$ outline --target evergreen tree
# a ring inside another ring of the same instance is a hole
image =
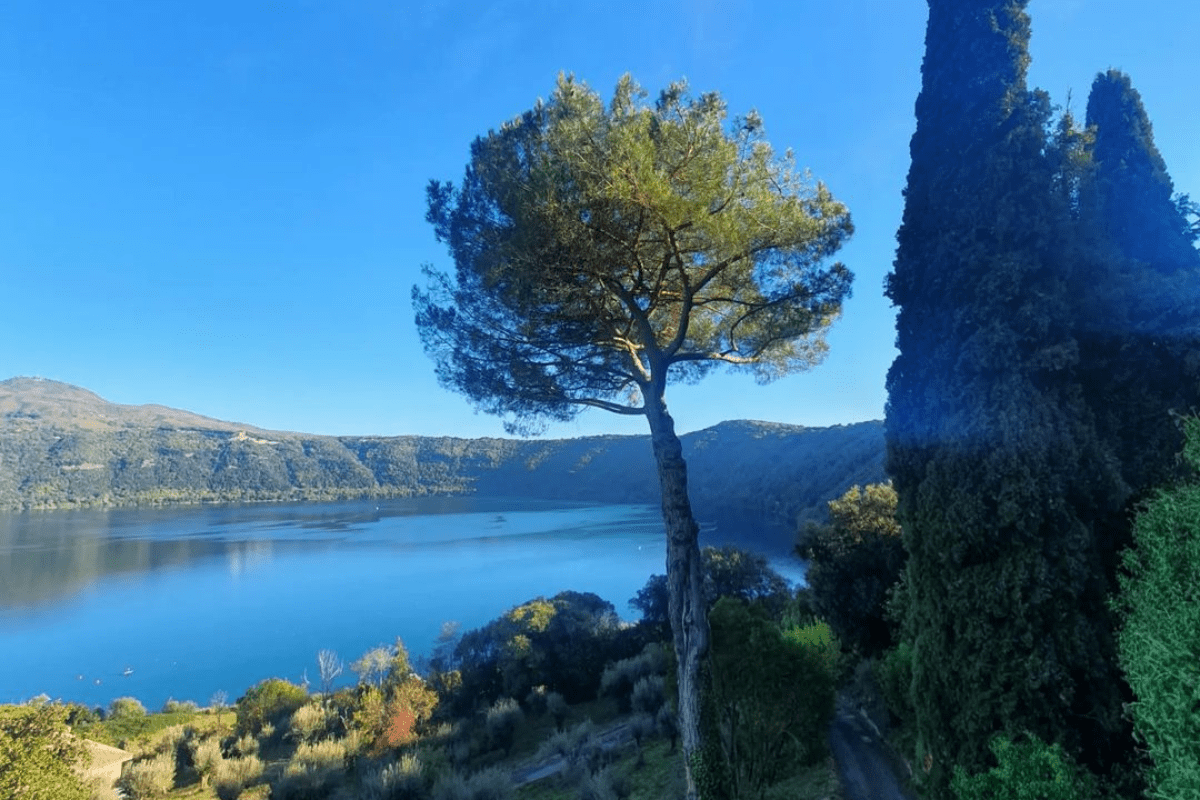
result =
[[[1087,125],[1097,127],[1093,155],[1098,168],[1093,189],[1101,225],[1126,258],[1133,259],[1164,275],[1196,266],[1197,253],[1191,245],[1190,227],[1173,195],[1174,188],[1165,163],[1154,142],[1152,126],[1139,94],[1133,87],[1129,75],[1109,69],[1094,79],[1087,106]]]
[[[987,744],[995,734],[1028,732],[1089,757],[1093,768],[1119,761],[1126,739],[1111,625],[1104,603],[1107,586],[1093,534],[1090,510],[1110,503],[1120,480],[1096,433],[1077,378],[1079,351],[1073,328],[1072,283],[1086,255],[1075,244],[1074,174],[1063,170],[1076,143],[1069,122],[1050,137],[1051,107],[1044,93],[1027,90],[1029,21],[1023,0],[931,0],[905,210],[888,294],[898,306],[898,357],[888,375],[888,469],[894,481],[908,558],[905,636],[914,650],[912,693],[923,765],[934,797],[946,797],[954,765],[975,773],[991,765]]]
[[[1127,75],[1111,70],[1096,76],[1088,102],[1086,123],[1094,130],[1093,165],[1083,186],[1081,237],[1097,244],[1088,256],[1093,266],[1079,276],[1079,332],[1085,370],[1083,380],[1102,435],[1120,463],[1127,494],[1136,499],[1171,477],[1182,440],[1169,411],[1185,411],[1199,403],[1200,354],[1195,310],[1200,299],[1200,256],[1193,246],[1186,205],[1172,198],[1173,186],[1164,161],[1154,143],[1150,121],[1139,96]],[[1123,506],[1111,538],[1113,549],[1128,543],[1128,508]]]
[[[1121,591],[1114,599],[1114,605],[1123,613],[1125,623],[1120,636],[1120,658],[1138,700],[1130,706],[1138,734],[1154,763],[1148,773],[1152,798],[1200,798],[1200,670],[1200,480],[1200,419],[1190,416],[1183,424],[1187,439],[1182,459],[1189,469],[1188,480],[1160,491],[1141,508],[1135,523],[1134,547],[1123,553],[1127,574],[1121,577]]]
[[[695,770],[701,747],[700,704],[708,637],[697,524],[691,508],[683,450],[666,403],[666,386],[677,380],[697,380],[720,366],[745,369],[765,381],[816,365],[827,349],[824,337],[849,293],[852,275],[841,263],[825,263],[853,231],[846,206],[796,168],[790,153],[778,158],[763,136],[761,119],[754,112],[730,125],[725,104],[715,92],[692,98],[683,83],[671,85],[651,107],[641,89],[626,75],[607,107],[595,91],[563,76],[550,100],[475,142],[462,183],[430,182],[427,219],[455,259],[454,277],[430,269],[428,288],[413,287],[416,323],[442,384],[467,396],[480,409],[503,416],[510,430],[534,430],[551,420],[569,420],[588,407],[647,418],[658,475],[667,540],[668,608],[678,662],[679,716],[690,798],[696,794]]]

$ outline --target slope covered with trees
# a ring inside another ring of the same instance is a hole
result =
[[[50,381],[15,379],[0,382],[0,510],[184,502],[291,500],[448,494],[653,504],[659,498],[655,468],[646,437],[590,437],[564,440],[462,439],[447,437],[332,437],[262,430],[157,407],[116,406],[76,387]],[[851,485],[881,479],[883,458],[882,424],[877,421],[823,429],[742,421],[723,424],[681,437],[703,522],[733,519],[763,531],[764,545],[786,548],[797,521],[822,515],[825,502]]]

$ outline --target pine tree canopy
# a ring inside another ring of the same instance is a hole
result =
[[[621,79],[608,106],[586,85],[561,75],[552,98],[474,142],[465,176],[459,185],[434,180],[428,187],[428,219],[455,259],[454,277],[427,268],[428,289],[413,288],[417,325],[443,385],[469,397],[482,410],[504,416],[510,430],[535,430],[547,420],[567,420],[589,405],[624,414],[644,414],[642,399],[660,394],[668,379],[696,380],[720,364],[752,370],[761,381],[817,364],[825,352],[824,334],[850,292],[851,274],[841,263],[824,263],[853,232],[849,214],[827,189],[796,168],[790,152],[779,158],[764,138],[762,122],[755,113],[729,121],[725,104],[715,92],[693,98],[681,82],[668,87],[651,106],[630,76]]]

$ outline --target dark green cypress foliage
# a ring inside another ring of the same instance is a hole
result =
[[[1098,75],[1093,83],[1087,104],[1087,125],[1096,127],[1093,157],[1097,165],[1094,187],[1100,224],[1125,257],[1141,262],[1160,274],[1169,275],[1178,271],[1196,267],[1197,253],[1192,246],[1188,222],[1173,197],[1173,184],[1164,161],[1154,142],[1152,126],[1138,93],[1127,75],[1114,69]]]
[[[888,294],[899,307],[896,361],[888,374],[888,467],[899,497],[898,515],[908,549],[906,638],[914,648],[913,695],[921,750],[932,796],[945,798],[954,765],[975,773],[990,766],[987,744],[994,734],[1028,732],[1089,758],[1094,768],[1111,762],[1123,747],[1119,679],[1104,598],[1107,588],[1089,512],[1119,489],[1117,472],[1096,433],[1077,376],[1080,349],[1075,338],[1072,287],[1085,253],[1074,244],[1075,212],[1061,166],[1071,136],[1048,137],[1051,110],[1044,93],[1027,91],[1029,21],[1023,0],[931,0],[904,217]]]
[[[1194,410],[1200,401],[1197,381],[1200,370],[1200,322],[1195,312],[1200,305],[1200,257],[1193,245],[1189,221],[1172,195],[1174,186],[1154,142],[1151,125],[1140,98],[1127,75],[1111,70],[1096,76],[1088,102],[1087,123],[1096,130],[1092,156],[1094,166],[1084,184],[1081,220],[1083,238],[1096,243],[1089,268],[1080,277],[1079,332],[1086,369],[1082,379],[1103,436],[1122,465],[1122,476],[1134,501],[1171,477],[1183,439],[1169,412]],[[1129,524],[1125,513],[1116,525],[1123,531],[1117,546],[1127,543]]]

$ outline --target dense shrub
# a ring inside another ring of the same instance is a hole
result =
[[[439,777],[433,788],[431,800],[511,800],[515,795],[515,788],[508,772],[497,767],[479,772],[469,778],[465,778],[457,773],[447,773]]]
[[[131,697],[121,697],[115,699],[110,703],[107,716],[109,719],[118,720],[146,717],[147,711],[143,704],[135,698]]]
[[[148,800],[164,796],[173,789],[176,775],[176,762],[174,753],[159,753],[145,759],[136,760],[127,766],[116,785],[129,800]]]
[[[1029,736],[1026,740],[1016,743],[1002,737],[994,737],[989,748],[999,764],[990,770],[970,776],[960,767],[955,767],[950,787],[959,800],[1026,800],[1031,797],[1040,800],[1091,800],[1095,795],[1095,783],[1091,775],[1074,764],[1057,744],[1049,745],[1034,736]]]
[[[1130,705],[1136,733],[1144,741],[1153,765],[1146,774],[1154,797],[1200,798],[1200,683],[1200,482],[1194,476],[1190,482],[1159,493],[1139,512],[1134,525],[1134,547],[1124,554],[1124,564],[1129,573],[1120,577],[1121,590],[1113,602],[1126,621],[1119,637],[1119,661],[1138,700]],[[1200,419],[1190,418],[1185,423],[1186,441],[1183,457],[1193,470],[1200,471]]]
[[[485,706],[501,696],[525,697],[534,686],[545,686],[564,695],[571,703],[592,699],[595,695],[604,663],[613,659],[615,643],[631,646],[638,640],[619,637],[620,625],[613,606],[594,594],[565,591],[549,599],[537,598],[515,607],[483,627],[464,634],[455,647],[453,657],[461,676],[461,686],[454,694],[454,711],[463,715],[479,705]]]
[[[721,598],[712,610],[711,700],[717,723],[716,744],[735,796],[755,794],[788,775],[799,766],[814,763],[826,753],[826,729],[833,714],[836,690],[836,643],[825,625],[783,633],[762,608],[729,598]]]
[[[556,692],[548,692],[545,696],[546,709],[555,721],[556,729],[561,730],[569,712],[569,707],[564,697],[560,694]]]
[[[805,535],[807,542],[801,553],[809,562],[806,580],[810,588],[815,612],[830,624],[839,638],[860,655],[870,657],[890,647],[897,631],[886,610],[888,595],[900,578],[906,559],[900,528],[895,519],[897,495],[889,483],[868,485],[864,490],[855,485],[839,498],[829,502],[830,524],[812,527]]]
[[[602,674],[599,689],[601,694],[614,697],[617,701],[621,713],[628,713],[631,708],[632,696],[635,685],[642,679],[654,675],[662,675],[667,671],[668,661],[664,649],[660,643],[651,642],[638,655],[617,661],[606,666]]]
[[[840,642],[829,625],[820,621],[805,626],[783,630],[785,639],[798,645],[817,659],[824,670],[835,678],[839,676],[842,659]]]
[[[903,641],[894,648],[883,654],[874,664],[874,677],[890,713],[898,720],[907,722],[913,720],[915,712],[911,697],[911,688],[913,676],[913,655],[911,645]]]
[[[510,698],[500,698],[486,712],[485,722],[488,738],[493,747],[503,749],[507,755],[511,749],[517,729],[524,719],[524,715],[516,701]]]
[[[663,676],[655,674],[642,677],[635,685],[632,692],[631,707],[633,712],[651,716],[656,715],[665,702],[665,691],[664,686],[665,682]]]
[[[90,794],[76,773],[76,765],[86,762],[86,752],[78,739],[66,735],[66,710],[57,704],[36,702],[23,705],[0,708],[0,797],[20,797],[24,800],[85,800]]]
[[[226,759],[219,762],[212,780],[212,786],[219,800],[237,800],[243,789],[261,779],[264,769],[264,763],[256,756],[249,756],[240,758]]]
[[[269,678],[252,687],[236,704],[237,724],[239,732],[257,735],[263,732],[264,726],[268,724],[275,726],[286,723],[293,713],[307,702],[308,696],[306,689],[279,678]]]
[[[192,701],[177,701],[172,698],[168,698],[163,705],[162,712],[167,714],[178,713],[191,713],[198,711],[198,705]]]
[[[288,726],[287,736],[298,742],[312,742],[323,736],[326,730],[327,716],[325,709],[318,705],[309,702],[297,709],[291,716]]]
[[[761,605],[771,618],[778,620],[792,597],[788,582],[771,568],[764,556],[729,546],[718,548],[709,546],[701,549],[705,596],[710,607],[724,596]],[[658,634],[659,639],[667,639],[670,635],[668,612],[668,591],[665,575],[653,575],[628,604],[642,613],[642,624]]]

